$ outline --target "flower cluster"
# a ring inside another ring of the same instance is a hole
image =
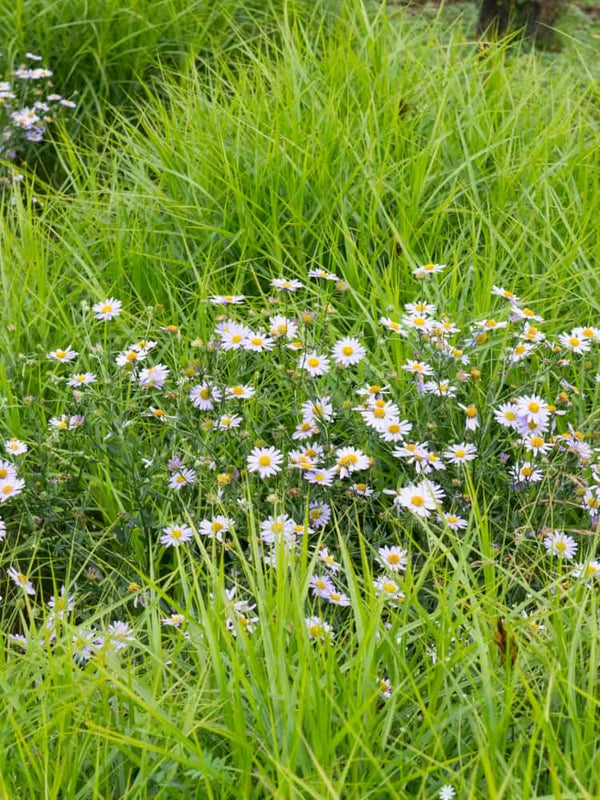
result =
[[[16,163],[15,167],[0,177],[0,183],[9,184],[21,181],[23,176],[16,165],[26,157],[30,143],[39,143],[43,141],[49,124],[53,122],[62,109],[74,109],[76,104],[51,90],[52,71],[44,68],[23,65],[10,72],[9,79],[0,81],[0,158]],[[41,60],[40,56],[26,52],[26,61],[35,63]]]
[[[587,393],[593,394],[600,330],[582,326],[554,336],[541,330],[543,319],[505,288],[493,287],[494,314],[459,324],[438,310],[440,291],[427,285],[427,297],[403,304],[381,319],[376,338],[357,322],[353,330],[337,333],[335,295],[348,289],[337,276],[322,270],[310,270],[311,285],[284,276],[270,282],[275,295],[264,309],[242,294],[213,295],[205,307],[214,332],[208,342],[193,341],[195,356],[186,362],[185,341],[178,326],[171,324],[146,329],[139,340],[109,338],[125,309],[112,296],[95,304],[82,326],[103,326],[105,343],[84,347],[68,341],[44,354],[53,367],[56,412],[48,421],[51,450],[70,454],[85,446],[83,436],[90,447],[111,446],[111,460],[125,449],[130,470],[133,448],[140,473],[135,497],[152,525],[153,546],[163,559],[175,559],[182,569],[191,559],[212,560],[221,551],[226,569],[223,627],[234,636],[250,635],[261,626],[255,603],[239,576],[258,559],[266,570],[281,570],[308,558],[306,635],[322,644],[334,640],[337,624],[348,624],[353,604],[347,567],[350,562],[365,595],[377,603],[389,625],[407,602],[422,558],[434,540],[482,552],[480,506],[485,506],[491,547],[486,556],[502,558],[508,546],[514,559],[544,565],[532,580],[553,586],[566,578],[589,586],[600,570],[588,543],[598,524],[600,504],[600,448],[579,426],[589,413]],[[18,476],[14,459],[28,450],[27,444],[11,437],[5,447],[13,460],[0,462],[0,501],[20,494],[34,502],[33,482]],[[82,634],[81,653],[130,642],[127,626]],[[164,609],[163,626],[184,630],[195,614]],[[26,595],[36,596],[36,586],[14,565],[7,574]],[[419,280],[443,272],[443,265],[431,264],[414,270]],[[148,592],[136,584],[131,597],[144,606]],[[378,678],[384,698],[392,692],[388,678]],[[71,476],[52,477],[55,494]],[[35,474],[36,453],[30,443],[30,476]],[[10,522],[0,530],[9,542]],[[572,376],[579,375],[585,384],[575,387]]]

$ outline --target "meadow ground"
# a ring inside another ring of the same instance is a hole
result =
[[[26,0],[1,6],[5,30],[0,97],[5,132],[0,243],[0,438],[0,595],[0,798],[341,798],[600,798],[599,662],[600,354],[600,161],[599,30],[575,9],[556,34],[556,52],[539,52],[517,39],[483,45],[471,38],[473,9],[461,6],[414,11],[348,3],[128,1],[55,3]]]

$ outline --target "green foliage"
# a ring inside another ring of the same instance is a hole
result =
[[[0,554],[2,569],[0,795],[86,800],[90,798],[432,798],[449,782],[463,798],[596,798],[600,796],[598,730],[598,592],[560,570],[550,578],[540,548],[513,553],[513,520],[497,514],[506,503],[499,475],[481,471],[473,488],[469,528],[463,535],[437,529],[411,534],[406,523],[363,513],[355,502],[333,520],[326,541],[343,565],[351,607],[339,610],[332,643],[309,640],[304,619],[320,607],[306,596],[315,561],[312,546],[275,572],[251,549],[259,522],[274,509],[263,486],[241,480],[249,510],[227,553],[208,542],[191,555],[158,547],[157,532],[174,512],[191,515],[215,486],[202,482],[191,503],[164,499],[164,461],[144,469],[141,459],[188,441],[190,459],[204,457],[207,439],[184,399],[169,399],[179,430],[147,417],[142,393],[115,377],[114,353],[140,337],[157,338],[173,372],[214,357],[205,347],[215,323],[204,301],[217,291],[268,295],[268,280],[282,274],[303,278],[317,265],[343,276],[350,289],[337,297],[322,340],[360,329],[383,376],[399,369],[408,352],[401,343],[387,351],[380,346],[379,317],[415,298],[414,266],[433,260],[449,264],[437,302],[462,327],[489,310],[491,285],[507,285],[544,316],[550,334],[598,317],[600,172],[597,72],[590,45],[570,39],[556,58],[504,42],[482,49],[465,38],[462,20],[419,18],[360,5],[218,2],[45,3],[28,0],[2,7],[8,62],[26,50],[39,51],[55,72],[55,90],[77,99],[80,129],[56,128],[50,181],[28,179],[4,193],[0,235],[0,426],[31,444],[37,472],[24,497],[1,509],[10,526]],[[100,341],[104,349],[92,365],[108,386],[83,401],[93,435],[82,429],[68,445],[48,435],[48,418],[68,411],[65,389],[46,353],[70,343],[85,352]],[[269,436],[273,419],[294,413],[294,388],[255,362],[231,367],[214,360],[223,380],[258,378],[266,393],[250,415],[251,440],[215,453],[237,465],[257,438]],[[404,581],[407,600],[391,618],[371,588],[375,546],[408,539],[417,562]],[[111,619],[125,619],[136,631],[137,646],[77,664],[72,641],[86,608],[85,624],[102,635]],[[513,373],[512,388],[495,356],[485,355],[477,402],[491,408],[502,392],[549,386],[545,364]],[[574,416],[594,431],[599,389],[576,358],[568,380],[586,388],[584,398],[572,397]],[[562,513],[561,476],[542,488],[551,505],[540,508],[529,494],[514,511],[543,526]],[[64,584],[77,589],[76,607],[48,643],[46,600]],[[229,630],[233,562],[239,599],[254,603],[260,624],[253,634]],[[123,300],[125,312],[108,334],[90,324],[90,304],[111,295]],[[18,563],[38,585],[35,600],[14,588],[5,570]],[[517,657],[503,664],[496,639],[501,617]],[[419,407],[402,377],[394,383],[411,415]],[[159,620],[177,611],[189,619],[183,629],[166,627]],[[431,408],[436,423],[449,431],[460,422]],[[22,652],[7,635],[19,632],[31,643]],[[182,338],[171,343],[162,327],[177,324]],[[385,700],[377,682],[388,676],[394,692]],[[587,531],[587,553],[595,556],[597,532]],[[491,428],[484,433],[491,452],[500,447]]]

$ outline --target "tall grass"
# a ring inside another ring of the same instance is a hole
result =
[[[466,38],[459,19],[449,30],[442,16],[431,24],[350,3],[329,17],[269,8],[267,34],[262,35],[264,4],[159,2],[53,4],[28,1],[4,7],[10,50],[39,49],[55,68],[57,90],[78,89],[87,131],[74,140],[64,130],[55,141],[64,184],[35,186],[36,206],[27,187],[6,199],[0,234],[2,425],[14,435],[34,436],[37,409],[51,396],[51,379],[41,370],[25,369],[42,352],[89,335],[80,328],[79,305],[114,294],[129,307],[121,336],[136,332],[148,306],[160,324],[177,323],[188,341],[211,335],[202,301],[216,291],[257,293],[265,278],[321,266],[341,274],[350,287],[345,307],[332,324],[346,332],[360,319],[376,341],[378,316],[415,297],[412,267],[429,260],[448,263],[446,310],[461,324],[487,309],[492,284],[506,285],[526,298],[557,329],[585,323],[599,312],[600,149],[597,88],[587,66],[588,46],[571,41],[568,52],[550,59],[508,42],[482,47]],[[260,632],[233,637],[225,626],[225,567],[220,554],[196,564],[182,555],[165,581],[154,574],[153,550],[109,566],[96,598],[98,624],[109,596],[115,616],[129,614],[128,582],[135,580],[155,593],[149,607],[133,612],[146,636],[145,650],[80,667],[70,657],[71,626],[64,625],[60,649],[41,644],[19,654],[1,640],[0,794],[4,797],[87,798],[431,798],[448,782],[462,798],[599,798],[597,592],[578,587],[543,595],[545,637],[537,637],[521,614],[543,597],[510,560],[493,560],[489,515],[493,500],[482,487],[465,539],[428,536],[429,548],[408,580],[412,592],[393,630],[382,629],[382,604],[370,589],[369,548],[359,517],[335,520],[335,534],[348,576],[354,625],[339,629],[331,646],[316,646],[304,637],[305,595],[312,568],[308,555],[275,572],[244,558],[240,541],[233,542],[242,569],[239,579],[256,601]],[[81,507],[99,506],[98,550],[112,545],[111,520],[130,505],[135,489],[108,457]],[[24,601],[4,614],[3,631],[43,629],[44,619]],[[159,621],[167,608],[197,615],[188,640],[177,631],[167,640]],[[47,566],[57,574],[87,588],[84,570],[67,547]],[[516,663],[501,664],[495,637],[500,616],[519,647]],[[346,550],[348,537],[360,542],[365,552],[361,574]],[[374,677],[388,674],[395,691],[384,703]],[[105,105],[127,95],[127,109]],[[258,526],[259,512],[251,508],[248,525]],[[32,413],[22,407],[26,395],[34,395]]]

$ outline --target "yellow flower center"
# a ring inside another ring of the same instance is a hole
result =
[[[309,358],[307,363],[309,367],[314,368],[318,367],[320,363],[318,358],[312,357],[310,358]]]
[[[425,502],[423,497],[419,495],[414,495],[411,499],[411,504],[417,507],[421,507],[423,506]]]
[[[354,352],[354,348],[349,345],[347,345],[342,348],[342,351],[343,355],[347,356],[351,356]]]
[[[271,462],[271,457],[268,455],[261,455],[258,460],[258,464],[262,467],[270,466]]]

